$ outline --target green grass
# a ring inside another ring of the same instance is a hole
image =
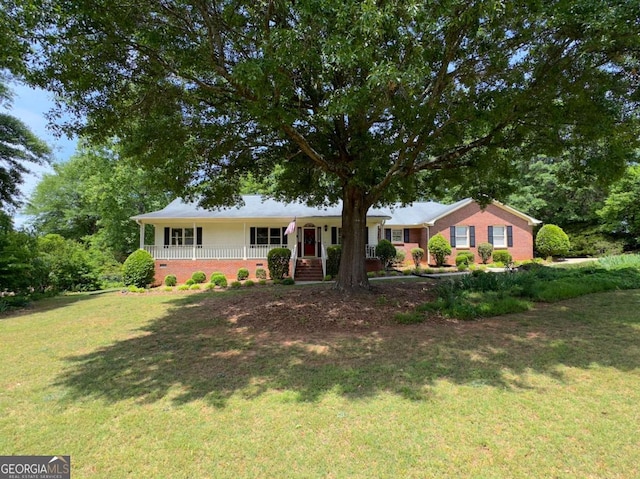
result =
[[[485,273],[478,271],[458,279],[443,281],[437,289],[438,298],[435,302],[424,305],[425,310],[439,311],[446,316],[462,319],[473,319],[529,310],[534,302],[554,302],[599,292],[640,288],[640,263],[616,261],[612,266],[604,266],[594,263],[564,267],[549,267],[534,265],[529,270],[512,273]]]
[[[231,293],[240,301],[252,292],[242,291],[188,295],[125,295],[118,293],[69,296],[44,300],[25,312],[0,319],[0,454],[71,454],[74,478],[153,477],[190,478],[298,477],[413,478],[436,477],[523,478],[540,477],[625,478],[640,477],[640,335],[640,291],[620,291],[591,295],[486,322],[426,323],[350,335],[289,335],[266,330],[253,332],[234,326],[212,300]]]

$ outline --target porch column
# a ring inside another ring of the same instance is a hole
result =
[[[140,249],[144,249],[145,231],[145,226],[143,222],[140,222],[139,225],[139,243]]]
[[[243,223],[243,260],[247,261],[247,254],[246,229],[246,223]]]
[[[196,224],[194,221],[193,226],[193,235],[192,256],[192,260],[196,261],[197,241],[197,231]]]

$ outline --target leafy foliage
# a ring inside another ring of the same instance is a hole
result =
[[[260,280],[266,280],[267,278],[267,273],[265,269],[263,268],[257,268],[255,274],[256,278]]]
[[[506,250],[494,250],[492,257],[493,257],[493,262],[498,263],[500,263],[504,265],[511,263],[512,259],[512,255]]]
[[[191,278],[195,283],[200,284],[205,282],[206,280],[206,274],[202,271],[197,271],[192,274]]]
[[[467,267],[475,262],[475,258],[474,254],[470,251],[462,251],[457,253],[455,260],[456,266],[460,266],[463,265]]]
[[[388,269],[390,267],[392,260],[396,257],[397,253],[396,249],[391,242],[385,239],[381,239],[378,243],[375,248],[375,255],[379,258],[384,269]]]
[[[478,245],[478,253],[481,259],[482,263],[483,264],[487,264],[490,259],[491,259],[493,251],[493,246],[492,244],[487,242],[483,242]]]
[[[350,0],[340,2],[314,1],[204,4],[188,2],[161,3],[145,0],[132,4],[117,0],[101,6],[39,0],[21,3],[12,12],[21,44],[33,45],[32,53],[25,56],[30,81],[58,92],[69,112],[86,115],[87,122],[68,125],[98,138],[118,137],[127,156],[135,156],[171,189],[201,198],[205,205],[234,204],[248,172],[260,180],[279,168],[273,182],[275,195],[319,204],[344,199],[343,254],[337,288],[367,284],[362,253],[365,243],[363,224],[369,207],[398,200],[409,201],[436,188],[460,185],[476,197],[501,197],[512,188],[509,180],[519,173],[518,165],[537,155],[567,155],[572,165],[604,177],[620,170],[639,141],[635,125],[637,101],[636,55],[640,41],[634,19],[640,17],[638,2],[609,3],[606,16],[597,2],[463,2],[448,0],[420,5],[405,0],[379,4]],[[351,267],[357,257],[362,267]]]
[[[275,248],[270,250],[267,256],[267,260],[270,278],[273,280],[280,280],[289,274],[289,263],[291,256],[291,251],[287,248]]]
[[[628,168],[624,176],[613,187],[603,206],[597,213],[604,222],[604,228],[614,234],[624,239],[628,247],[632,249],[640,248],[640,165],[637,164]]]
[[[446,257],[450,255],[452,251],[451,247],[448,241],[439,233],[430,238],[428,243],[428,247],[430,254],[434,257],[437,266],[441,266],[445,264]]]
[[[130,254],[123,264],[123,280],[125,285],[132,285],[142,288],[154,282],[155,264],[153,257],[146,251],[140,249]]]
[[[249,272],[247,268],[239,268],[238,272],[237,273],[237,277],[238,281],[242,281],[247,279],[249,276]]]
[[[334,245],[327,247],[327,261],[326,265],[327,271],[327,275],[331,277],[335,277],[338,273],[340,264],[342,248],[340,245]]]
[[[417,247],[416,248],[412,248],[411,251],[412,259],[416,268],[418,268],[425,254],[424,249]]]
[[[46,282],[46,287],[59,291],[86,291],[97,290],[100,286],[99,275],[97,269],[93,263],[88,249],[83,245],[75,241],[66,239],[58,235],[50,234],[38,239],[38,247],[39,257],[48,275]]]
[[[0,208],[9,211],[21,205],[21,195],[20,188],[24,181],[24,176],[30,172],[26,164],[42,164],[50,162],[50,149],[42,140],[38,139],[22,121],[8,113],[0,111]],[[5,80],[1,75],[2,64],[0,62],[0,108],[5,109],[10,108],[11,100],[11,93],[5,84]]]
[[[542,257],[546,258],[550,256],[559,257],[567,256],[570,246],[570,242],[567,235],[559,226],[551,224],[546,224],[537,232],[535,243],[537,251]]]
[[[210,282],[211,283],[222,288],[226,288],[228,283],[226,278],[224,274],[222,273],[218,273],[214,272],[211,277]]]
[[[167,275],[166,277],[165,275],[164,283],[167,287],[168,286],[172,287],[177,285],[177,279],[175,275]]]

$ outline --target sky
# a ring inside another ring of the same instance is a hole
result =
[[[16,83],[10,83],[10,87],[13,93],[12,106],[8,113],[24,122],[34,134],[47,143],[52,150],[54,162],[65,162],[74,154],[77,144],[77,138],[57,137],[49,126],[45,114],[54,107],[54,102],[50,93],[40,89],[35,89]],[[30,164],[26,166],[34,173],[25,177],[25,181],[21,189],[26,199],[31,194],[44,173],[53,171],[50,166],[42,166]],[[14,218],[15,227],[22,226],[26,218],[18,213]]]

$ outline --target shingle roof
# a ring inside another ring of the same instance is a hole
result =
[[[168,206],[161,210],[131,217],[135,220],[191,219],[230,219],[253,218],[283,218],[289,220],[295,217],[342,217],[342,204],[326,207],[311,207],[299,202],[286,203],[256,195],[243,195],[243,204],[234,207],[215,210],[210,210],[199,207],[196,203],[188,203],[179,198],[171,202]],[[379,209],[371,209],[367,217],[377,217],[384,219],[389,217],[387,211]]]
[[[138,221],[163,220],[224,219],[261,218],[281,218],[289,220],[295,217],[303,218],[308,217],[341,217],[342,211],[342,203],[327,207],[311,207],[299,202],[286,203],[256,195],[243,195],[242,199],[244,204],[233,207],[214,210],[205,209],[200,207],[195,203],[188,203],[179,198],[173,201],[162,210],[135,216],[131,218]],[[368,217],[385,220],[385,226],[419,226],[432,225],[439,219],[473,202],[472,198],[466,198],[450,205],[446,205],[432,201],[426,202],[416,202],[410,205],[385,208],[373,208],[369,210]],[[506,210],[526,220],[532,225],[540,223],[540,221],[494,200],[493,204]]]

